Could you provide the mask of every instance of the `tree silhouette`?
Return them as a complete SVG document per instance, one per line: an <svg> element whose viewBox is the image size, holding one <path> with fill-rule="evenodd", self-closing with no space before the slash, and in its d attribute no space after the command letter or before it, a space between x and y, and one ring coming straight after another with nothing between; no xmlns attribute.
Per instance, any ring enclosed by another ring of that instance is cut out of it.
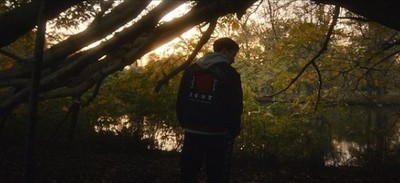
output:
<svg viewBox="0 0 400 183"><path fill-rule="evenodd" d="M94 86L105 77L122 69L126 66L132 64L143 55L178 36L188 30L197 25L211 22L220 17L234 12L240 17L255 0L251 1L203 1L195 2L192 8L185 15L168 22L159 22L165 15L184 3L186 1L164 1L151 10L145 9L151 1L125 1L114 8L107 14L98 14L85 31L76 34L44 51L39 96L40 100L63 97L79 96ZM32 58L19 58L24 62L14 62L11 68L0 71L0 87L13 88L13 94L4 97L0 105L3 118L7 111L22 103L26 102L29 91L30 73L32 72ZM1 15L0 19L4 22L11 22L1 29L11 30L16 26L8 17L23 17L37 11L37 0L13 9ZM21 21L28 23L25 29L14 33L12 37L21 36L36 24L27 18ZM69 5L63 5L56 3L49 3L44 12L48 9L58 9L54 14L61 13ZM103 39L124 26L136 17L137 21L128 26L108 39ZM100 45L87 49L81 50L96 41L101 41ZM0 43L4 46L10 45L13 39L9 39L9 41ZM2 34L1 40L5 40L8 35ZM75 5L79 1L74 1L69 6ZM141 13L149 10L143 16ZM3 49L2 53L9 53ZM47 14L49 18L54 17Z"/></svg>
<svg viewBox="0 0 400 183"><path fill-rule="evenodd" d="M377 22L383 25L391 28L396 30L400 30L400 23L397 21L400 17L400 13L398 9L399 2L395 0L373 1L357 0L311 0L318 3L337 5L346 9L352 12L360 15L369 20Z"/></svg>
<svg viewBox="0 0 400 183"><path fill-rule="evenodd" d="M187 1L163 1L154 8L147 9L151 1L146 1L124 1L115 7L101 6L101 11L93 12L95 18L85 30L79 33L75 34L45 50L43 54L43 61L40 84L39 99L42 100L65 97L75 97L79 96L100 83L107 76L121 70L126 66L134 63L146 53L168 42L197 25L208 24L227 14L235 14L240 18L256 0L243 0L233 1L219 0L215 1L209 0L193 1L190 10L182 16L167 22L159 21L166 15ZM40 1L30 1L11 8L0 15L0 21L2 25L0 29L0 53L12 60L12 66L6 69L0 69L0 88L7 88L7 94L0 96L0 117L3 118L9 114L15 106L28 101L29 89L28 84L31 78L33 56L24 58L5 49L35 28L37 20ZM400 24L396 21L400 17L400 13L394 9L395 1L370 1L352 0L348 1L340 0L311 0L317 3L335 4L346 8L374 21L395 29L400 30ZM79 0L74 0L58 2L46 0L46 7L44 11L44 18L48 20L59 17L68 9L78 6L92 6L89 1ZM94 42L100 42L99 46L87 48ZM129 24L134 18L135 22ZM199 43L204 45L204 40Z"/></svg>

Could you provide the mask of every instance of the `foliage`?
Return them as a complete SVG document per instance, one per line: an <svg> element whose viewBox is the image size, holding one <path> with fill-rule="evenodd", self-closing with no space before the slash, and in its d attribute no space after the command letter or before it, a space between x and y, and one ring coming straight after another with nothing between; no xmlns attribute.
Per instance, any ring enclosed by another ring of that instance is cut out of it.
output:
<svg viewBox="0 0 400 183"><path fill-rule="evenodd" d="M246 112L243 119L242 132L238 140L238 154L242 156L252 156L258 158L267 160L273 163L304 162L320 166L324 164L324 157L320 155L331 152L330 139L328 135L330 129L314 114L300 113L288 103L283 103L277 102L277 103L265 105L254 103L252 108L259 108L256 110L250 110L247 104Z"/></svg>
<svg viewBox="0 0 400 183"><path fill-rule="evenodd" d="M50 28L56 28L61 32L79 27L79 30L70 35L54 35L60 32L51 32L47 35L49 46L45 48L43 52L42 75L40 84L41 90L39 90L41 99L48 99L72 97L81 95L89 90L104 78L134 63L147 53L173 40L192 28L200 25L209 23L219 18L229 14L241 13L256 0L231 2L223 1L214 1L210 3L175 1L162 1L156 4L149 1L83 1L75 0L58 3L49 3L44 6L44 19L51 16L52 20L46 20ZM35 59L29 49L24 51L30 55L26 58L27 62L23 63L17 62L22 55L1 49L2 55L14 55L13 63L4 64L5 68L0 70L1 79L0 86L14 88L16 93L5 93L10 95L2 97L0 105L1 110L15 107L26 102L29 94L28 76L31 72L34 64L26 64L28 61L32 63ZM27 14L34 16L39 12L39 1L30 1L18 6L7 4L11 8L6 13L0 14L2 20L7 20L8 25L3 26L2 32L7 32L9 39L3 43L2 47L11 47L16 39L20 39L24 33L35 33L36 18L28 18ZM181 5L189 9L173 20L164 21L164 16L172 12ZM19 28L9 20L8 16L14 16L21 19L23 27L14 32L9 30ZM0 116L3 120L9 113L1 112ZM20 10L33 9L30 11L20 11ZM47 9L54 11L50 13Z"/></svg>
<svg viewBox="0 0 400 183"><path fill-rule="evenodd" d="M241 44L241 50L234 65L242 75L245 107L243 115L242 132L237 140L236 152L241 156L250 156L278 163L287 162L305 162L319 166L324 163L327 157L337 158L333 148L333 140L358 144L368 144L372 148L366 153L361 150L359 164L367 163L374 154L380 152L381 141L373 140L372 134L381 129L389 131L390 139L395 139L397 134L391 131L392 121L376 117L379 110L355 110L347 105L348 100L361 96L373 99L374 104L380 104L378 98L390 91L398 91L399 53L399 35L397 31L391 30L371 22L361 22L351 19L342 19L336 27L327 51L315 62L322 75L322 103L315 114L313 108L317 100L319 79L315 69L309 68L295 84L282 94L272 97L264 97L279 91L287 85L319 50L331 21L332 7L297 1L276 1L261 2L258 11L249 12L240 21L231 15L219 19L217 28L209 42L218 37L231 36ZM157 139L157 133L161 131L161 141L175 135L178 143L174 148L178 149L182 134L175 116L175 99L180 75L175 77L158 93L154 93L156 83L184 61L194 48L205 26L194 26L196 33L191 38L181 37L162 53L156 52L142 57L146 65L130 65L105 78L96 99L88 106L82 106L76 133L84 137L113 141L119 138L128 141L133 140ZM55 100L49 100L41 103L40 139L44 141L54 132L59 136L65 136L72 125L64 118L74 100L68 97ZM97 6L82 5L69 10L55 20L54 27L63 28L76 26L79 21L92 21L102 10L93 0ZM6 132L22 137L25 132L27 117L25 105L20 105L9 118L10 123L4 123L3 129L14 129ZM32 57L33 49L34 32L30 32L8 47L7 51L26 59ZM68 74L78 78L85 78L85 74L114 62L113 57L104 56L103 53L93 58L95 67ZM122 52L123 57L127 54L126 50L134 51L145 37L139 37L139 41L123 47L105 49L109 55L114 56ZM6 70L17 64L7 57L1 55L0 70ZM20 90L5 87L0 89L0 101ZM398 150L398 146L394 145L387 153L387 158L393 158ZM83 94L82 101L88 101L95 89L91 88ZM210 51L212 44L207 44L197 56L201 56ZM81 50L70 55L71 59L91 51ZM361 120L367 120L383 123L362 124ZM155 148L155 142L145 143L145 147ZM6 11L10 6L0 6L0 11ZM130 57L120 62L134 63ZM341 12L348 17L355 16L348 12ZM254 18L255 14L266 19ZM67 81L84 82L78 79ZM340 122L333 124L332 119ZM67 65L73 61L62 63ZM66 39L59 37L60 41Z"/></svg>
<svg viewBox="0 0 400 183"><path fill-rule="evenodd" d="M336 127L332 128L325 126L331 124L336 124L335 117L328 113L339 114L347 117L347 110L351 110L352 106L345 106L346 102L361 101L360 94L365 97L372 98L378 103L379 97L390 91L399 91L395 74L399 68L397 55L399 48L392 43L397 42L399 33L370 22L359 22L352 19L342 19L335 28L334 35L329 44L328 50L317 60L317 65L322 75L322 103L317 114L311 113L317 99L317 93L319 81L316 71L309 67L294 85L283 93L272 98L267 96L279 91L287 85L319 50L329 25L332 9L327 6L317 6L312 4L291 2L287 3L277 1L268 5L279 8L272 9L267 6L256 12L261 16L271 18L270 22L263 22L258 19L249 18L240 23L242 28L237 37L242 46L241 57L236 64L242 74L244 84L253 95L256 101L250 102L246 100L247 107L243 123L243 133L240 138L240 150L252 152L258 156L275 159L275 161L314 158L315 163L325 162L324 157L316 155L321 153L333 158L340 155L334 154L332 140L346 139L357 144L365 144L367 139L354 139L350 134L340 134L344 130ZM354 118L343 118L342 121L351 124L363 125L363 115L373 115L372 110L364 112L353 112ZM371 127L354 126L347 128L360 130L351 134L358 134L360 138L376 133L368 130ZM375 156L369 156L357 163L362 164L372 159L380 159ZM279 9L289 9L297 16L284 16L285 11ZM372 147L379 147L382 142L368 140ZM341 106L344 110L332 109L332 104ZM372 152L378 152L382 150L372 148L365 151ZM378 123L383 119L369 119ZM354 16L348 12L344 12L349 17ZM391 134L386 138L392 138Z"/></svg>
<svg viewBox="0 0 400 183"><path fill-rule="evenodd" d="M106 79L99 94L89 108L84 110L86 115L90 116L92 125L96 127L96 131L99 133L119 135L127 135L135 138L138 140L149 139L151 144L156 143L157 138L167 138L172 133L169 129L177 126L175 114L175 105L176 89L179 83L177 79L170 80L169 84L158 93L154 91L156 82L162 78L164 73L170 71L167 68L173 69L173 65L164 59L154 56L150 56L151 61L144 67L138 66L132 66ZM173 60L174 64L180 63L180 60ZM158 130L165 131L157 136ZM161 68L167 69L168 70L158 70ZM164 64L163 68L159 65ZM168 58L171 60L175 58ZM168 68L166 65L170 65Z"/></svg>

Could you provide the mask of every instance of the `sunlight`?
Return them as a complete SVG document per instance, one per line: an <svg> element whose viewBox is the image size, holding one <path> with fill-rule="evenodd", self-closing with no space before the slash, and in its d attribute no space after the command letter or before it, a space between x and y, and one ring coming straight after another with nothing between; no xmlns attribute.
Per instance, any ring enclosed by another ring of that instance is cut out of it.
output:
<svg viewBox="0 0 400 183"><path fill-rule="evenodd" d="M143 124L139 124L143 134L142 135L141 140L151 140L154 144L154 148L165 151L180 151L180 146L179 141L181 141L180 136L175 132L174 128L169 126L165 124L165 121L160 122L156 125L150 123L145 116L143 119ZM138 130L133 128L132 122L127 115L123 115L123 116L116 118L104 116L99 117L97 121L98 125L94 125L94 129L96 133L105 132L110 132L114 135L120 135L124 130L133 131Z"/></svg>
<svg viewBox="0 0 400 183"><path fill-rule="evenodd" d="M70 36L86 30L93 20L93 17L92 19L80 23L79 25L67 28L63 27L58 27L54 21L48 21L47 28L48 32L52 32L58 35L58 40L49 40L49 45L54 45L66 39ZM188 2L181 5L166 15L161 19L159 23L168 22L174 19L182 16L190 10L191 3ZM121 27L117 30L112 33L101 40L99 40L83 48L82 50L87 50L91 48L95 47L99 45L104 41L110 39L117 33L130 26L138 20L149 11L144 11L136 18L127 23L126 25ZM162 2L154 0L148 5L147 10L150 10ZM162 46L154 51L160 54L169 46ZM185 33L182 37L190 37L191 33ZM114 3L114 7L123 2L119 1ZM100 7L96 5L95 9L100 9ZM170 42L177 42L177 39ZM170 45L174 43L168 43Z"/></svg>
<svg viewBox="0 0 400 183"><path fill-rule="evenodd" d="M325 165L332 166L354 165L355 165L355 163L356 157L352 156L352 151L357 150L358 152L361 148L359 144L354 142L344 141L339 141L335 139L333 139L332 142L334 148L337 153L337 158L332 157L328 159L325 161Z"/></svg>
<svg viewBox="0 0 400 183"><path fill-rule="evenodd" d="M170 12L161 19L160 22L167 22L172 20L172 19L180 17L187 13L190 9L191 8L189 8L191 4L189 3L184 3L174 10ZM152 4L154 3L154 5L158 5L161 1L153 1Z"/></svg>
<svg viewBox="0 0 400 183"><path fill-rule="evenodd" d="M95 125L94 128L95 132L99 133L100 132L113 132L114 135L118 135L122 130L131 128L131 123L129 123L129 119L127 115L125 115L120 117L116 120L117 122L117 124L112 124L113 121L115 121L114 118L110 117L103 116L98 118L97 121L101 125Z"/></svg>
<svg viewBox="0 0 400 183"><path fill-rule="evenodd" d="M167 151L179 151L180 149L179 141L181 141L181 140L175 131L174 128L169 126L165 124L165 121L161 121L159 122L155 125L150 124L150 121L145 117L143 120L143 127L142 125L143 135L142 140L147 139L153 140L154 142L155 148L160 150Z"/></svg>
<svg viewBox="0 0 400 183"><path fill-rule="evenodd" d="M76 26L67 28L63 27L57 27L56 23L50 21L47 25L47 30L58 37L54 39L48 40L49 45L54 45L62 41L66 40L69 36L85 31L92 22L94 20L90 18L90 20L83 22ZM169 42L144 55L141 59L137 60L138 66L145 66L149 60L148 55L154 53L161 56L172 55L175 51L172 46L177 43L183 39L194 37L193 36L199 32L194 28L184 33L178 38L176 38ZM186 2L178 7L167 14L160 20L159 24L165 23L182 16L186 14L190 10L190 6L192 6L192 2ZM109 35L102 39L90 44L85 47L81 49L81 51L88 50L95 47L99 45L104 41L111 39L117 33L130 26L138 20L149 11L144 11L136 18L132 20ZM155 7L161 3L161 1L152 1L147 8L149 10ZM123 1L114 4L115 7ZM98 9L101 7L94 7Z"/></svg>

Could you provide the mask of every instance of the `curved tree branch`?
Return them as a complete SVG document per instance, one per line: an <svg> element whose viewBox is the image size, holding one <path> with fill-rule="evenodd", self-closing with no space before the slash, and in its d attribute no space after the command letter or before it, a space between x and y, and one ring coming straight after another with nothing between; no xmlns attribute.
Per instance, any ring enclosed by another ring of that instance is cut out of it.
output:
<svg viewBox="0 0 400 183"><path fill-rule="evenodd" d="M27 61L27 60L16 55L5 50L1 49L0 50L0 54L1 54L10 58L14 60L18 63L22 63Z"/></svg>
<svg viewBox="0 0 400 183"><path fill-rule="evenodd" d="M296 75L296 77L292 79L290 83L283 89L271 95L265 97L272 97L277 95L285 91L291 87L302 75L305 71L310 65L313 65L318 75L319 79L318 99L316 105L315 110L317 110L318 104L320 100L320 91L322 87L322 80L320 72L317 65L316 64L316 60L327 50L328 46L330 40L335 26L337 22L340 11L340 7L339 6L335 6L334 15L331 23L327 33L325 37L325 39L319 51L308 63L304 65L300 72Z"/></svg>
<svg viewBox="0 0 400 183"><path fill-rule="evenodd" d="M217 20L212 20L214 21L211 21L209 26L205 33L202 36L195 48L189 56L185 62L171 72L162 79L158 81L156 86L155 88L155 92L159 92L161 88L163 85L168 84L168 81L180 72L187 68L193 61L198 53L204 45L205 44L207 43L211 36L216 26Z"/></svg>
<svg viewBox="0 0 400 183"><path fill-rule="evenodd" d="M66 58L87 46L103 38L138 16L146 7L150 2L150 0L144 1L126 1L122 3L118 6L111 12L104 17L100 17L94 21L83 31L74 35L45 51L43 65L44 69L54 69L59 67L66 62ZM19 64L12 68L4 71L0 71L0 76L3 80L10 79L18 77L23 77L28 78L30 70L31 69L29 64Z"/></svg>
<svg viewBox="0 0 400 183"><path fill-rule="evenodd" d="M365 71L361 76L357 78L357 81L361 80L361 79L370 74L372 70L375 70L373 69L387 60L399 54L400 54L400 50L396 50L398 51L395 51L386 56L374 64L370 67L363 68L366 69L366 73ZM371 59L374 57L369 58Z"/></svg>
<svg viewBox="0 0 400 183"><path fill-rule="evenodd" d="M314 109L314 111L315 113L318 109L319 104L321 97L321 92L323 84L322 76L320 70L318 66L314 61L312 64L312 65L316 71L318 76L318 84L317 99Z"/></svg>
<svg viewBox="0 0 400 183"><path fill-rule="evenodd" d="M118 34L111 39L96 47L79 53L69 57L62 67L56 68L44 77L43 78L40 83L42 89L41 93L47 93L41 95L41 99L46 99L70 96L74 96L89 89L101 78L106 74L109 74L117 71L120 66L120 60L110 60L105 65L104 62L97 62L100 58L108 53L110 54L109 58L116 58L112 56L118 53L124 56L126 52L121 47L122 41L132 40L136 41L135 36L138 37L144 33L149 32L155 27L160 19L167 13L179 5L175 1L171 3L168 2L162 3L141 19L138 23L133 25L126 30ZM24 88L0 104L0 109L10 106L14 106L24 102L25 98L28 94L29 90ZM82 75L85 77L76 79L75 75L81 75L85 73L85 69L89 69L92 63L97 70L100 68L95 65L102 64L106 67L94 73L93 76L87 75ZM1 78L5 80L1 83L14 83L14 79ZM16 80L21 80L17 76ZM74 87L70 85L74 83ZM118 49L121 51L116 51Z"/></svg>
<svg viewBox="0 0 400 183"><path fill-rule="evenodd" d="M58 62L62 63L53 67L49 67L42 73L43 77L40 83L41 90L40 98L44 100L53 98L75 96L93 87L100 79L118 71L131 64L148 52L166 43L195 26L213 20L230 13L241 13L251 5L256 0L238 1L230 1L220 0L207 3L202 3L198 2L189 12L182 16L174 19L168 22L160 22L161 18L183 2L184 1L163 1L153 9L143 16L136 22L131 25L120 32L116 33L112 38L105 40L98 46L79 52L71 52L66 60L49 59L48 62ZM6 98L6 100L0 102L0 110L26 102L26 97L29 90L18 84L19 89L16 93ZM21 73L25 72L24 68L16 69L14 73L20 73L6 79L0 77L0 85L7 87L12 87L16 88L18 86L6 85L11 83L20 84L28 77ZM47 52L49 57L53 52ZM31 69L26 67L28 71ZM50 56L56 58L57 56ZM2 74L7 75L3 72ZM79 44L79 42L74 43Z"/></svg>
<svg viewBox="0 0 400 183"><path fill-rule="evenodd" d="M13 42L21 36L31 30L37 25L38 13L41 5L41 1L30 1L32 2L23 5L18 8L12 10L7 12L0 15L0 22L3 26L0 26L0 48L1 48ZM59 14L72 6L80 3L86 0L66 0L62 1L46 0L46 7L43 13L43 17L47 20L57 17Z"/></svg>
<svg viewBox="0 0 400 183"><path fill-rule="evenodd" d="M318 3L331 4L345 8L355 13L386 26L396 30L400 30L400 24L398 20L400 19L400 11L398 11L398 0L310 0Z"/></svg>

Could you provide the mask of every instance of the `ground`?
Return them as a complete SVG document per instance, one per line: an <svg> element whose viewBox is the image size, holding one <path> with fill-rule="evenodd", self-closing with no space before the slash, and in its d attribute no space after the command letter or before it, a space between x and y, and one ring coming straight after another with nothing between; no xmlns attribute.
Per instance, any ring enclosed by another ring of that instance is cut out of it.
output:
<svg viewBox="0 0 400 183"><path fill-rule="evenodd" d="M179 153L148 150L132 145L118 147L94 146L65 146L38 148L37 156L38 161L36 174L37 182L72 183L78 182L82 183L86 182L91 183L102 182L106 183L119 182L156 183L177 183L179 172ZM346 167L329 167L311 168L300 164L294 165L271 165L265 162L258 160L246 158L233 158L232 183L324 183L328 182L343 183L400 183L399 170L395 168L384 167L376 168ZM24 182L23 176L24 172L24 153L16 148L8 148L2 149L2 155L0 155L0 182ZM200 182L204 182L204 173L199 176Z"/></svg>

